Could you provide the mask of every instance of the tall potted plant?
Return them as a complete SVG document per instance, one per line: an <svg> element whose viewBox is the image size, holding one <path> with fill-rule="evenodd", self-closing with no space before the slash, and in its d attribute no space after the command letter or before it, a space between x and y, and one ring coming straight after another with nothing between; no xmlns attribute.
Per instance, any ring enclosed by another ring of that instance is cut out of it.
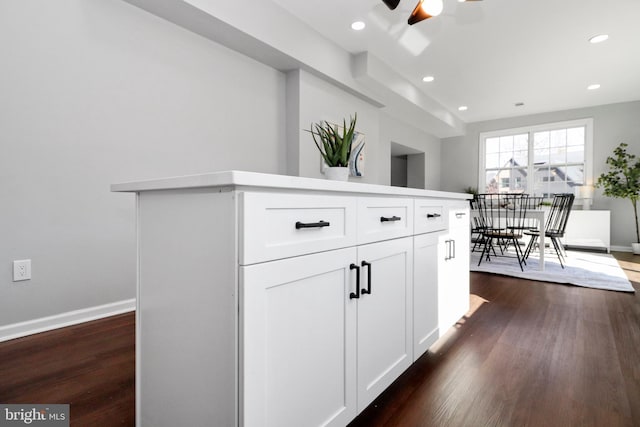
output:
<svg viewBox="0 0 640 427"><path fill-rule="evenodd" d="M343 125L341 129L337 125L324 121L312 124L311 129L306 131L310 132L316 145L328 167L325 173L328 179L347 181L349 174L349 161L351 154L351 146L353 139L358 114L354 114L354 117L351 117L349 126L345 125L347 120L343 119Z"/></svg>
<svg viewBox="0 0 640 427"><path fill-rule="evenodd" d="M603 187L605 196L620 198L628 198L631 202L633 207L635 222L636 239L632 246L633 254L640 254L640 232L638 222L638 210L637 203L640 196L640 159L626 151L628 144L624 143L620 143L620 145L614 149L614 155L607 158L606 163L609 167L609 171L600 175L595 187Z"/></svg>

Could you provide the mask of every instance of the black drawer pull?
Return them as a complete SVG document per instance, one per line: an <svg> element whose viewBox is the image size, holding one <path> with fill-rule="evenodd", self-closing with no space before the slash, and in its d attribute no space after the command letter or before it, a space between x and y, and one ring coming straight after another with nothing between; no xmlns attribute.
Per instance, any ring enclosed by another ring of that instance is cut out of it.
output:
<svg viewBox="0 0 640 427"><path fill-rule="evenodd" d="M326 227L330 226L330 223L322 220L318 221L320 222L314 223L304 223L300 222L300 221L296 222L295 227L296 229L311 228L319 228Z"/></svg>
<svg viewBox="0 0 640 427"><path fill-rule="evenodd" d="M382 217L384 216L380 217L380 222L389 222L400 221L401 219L401 217L394 216L390 217Z"/></svg>
<svg viewBox="0 0 640 427"><path fill-rule="evenodd" d="M350 299L359 299L360 295L360 267L355 264L351 263L353 264L350 264L350 270L356 270L356 292L351 292L350 295Z"/></svg>
<svg viewBox="0 0 640 427"><path fill-rule="evenodd" d="M427 218L436 218L441 217L441 214L435 213L433 214L427 214Z"/></svg>
<svg viewBox="0 0 640 427"><path fill-rule="evenodd" d="M361 294L371 294L371 263L365 262L367 261L362 261L361 264L362 267L368 267L367 288L368 289L363 289L361 290Z"/></svg>

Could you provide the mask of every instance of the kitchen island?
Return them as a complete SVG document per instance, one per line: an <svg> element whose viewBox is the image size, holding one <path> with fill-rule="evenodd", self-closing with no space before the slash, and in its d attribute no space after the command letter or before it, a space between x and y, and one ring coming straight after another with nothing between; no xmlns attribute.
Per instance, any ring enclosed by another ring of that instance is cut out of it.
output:
<svg viewBox="0 0 640 427"><path fill-rule="evenodd" d="M136 193L138 251L136 377L137 426L213 425L218 426L345 426L400 375L467 311L469 302L469 194L443 192L245 172L229 171L111 185L112 191Z"/></svg>

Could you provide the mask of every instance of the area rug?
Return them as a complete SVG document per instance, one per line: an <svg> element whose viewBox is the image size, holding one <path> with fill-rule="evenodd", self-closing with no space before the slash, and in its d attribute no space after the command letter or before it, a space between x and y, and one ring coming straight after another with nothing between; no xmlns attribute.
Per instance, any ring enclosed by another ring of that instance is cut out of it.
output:
<svg viewBox="0 0 640 427"><path fill-rule="evenodd" d="M531 254L522 273L514 254L509 254L514 257L498 257L492 256L490 261L483 260L479 267L478 262L480 254L476 252L471 252L470 267L471 271L492 273L532 280L574 285L583 287L626 292L636 292L614 257L609 254L574 251L567 251L566 266L562 270L555 253L545 252L545 271L538 271L539 260L537 254Z"/></svg>

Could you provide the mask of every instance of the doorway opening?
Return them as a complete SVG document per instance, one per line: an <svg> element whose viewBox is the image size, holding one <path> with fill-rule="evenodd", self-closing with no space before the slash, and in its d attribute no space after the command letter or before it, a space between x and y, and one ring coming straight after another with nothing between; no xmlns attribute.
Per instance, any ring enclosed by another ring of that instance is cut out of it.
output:
<svg viewBox="0 0 640 427"><path fill-rule="evenodd" d="M391 186L405 187L423 189L425 188L425 153L407 146L393 142L391 142L391 156L390 160L391 164Z"/></svg>

